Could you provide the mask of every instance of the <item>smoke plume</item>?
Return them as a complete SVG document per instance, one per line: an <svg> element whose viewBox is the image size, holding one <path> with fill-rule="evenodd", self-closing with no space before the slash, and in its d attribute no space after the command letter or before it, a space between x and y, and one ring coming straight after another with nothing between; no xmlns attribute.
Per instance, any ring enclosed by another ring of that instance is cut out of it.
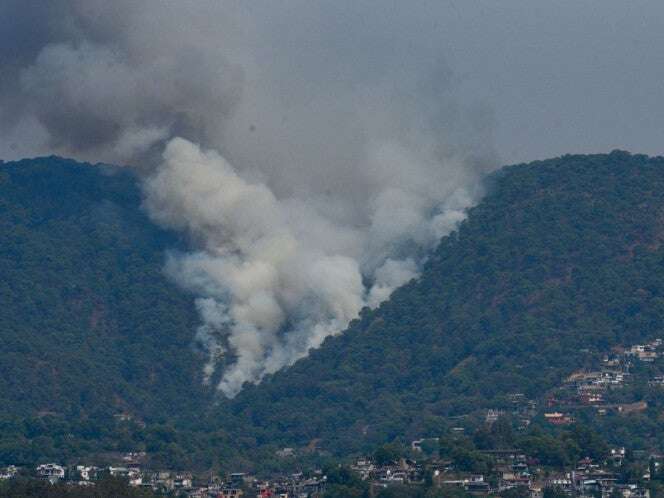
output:
<svg viewBox="0 0 664 498"><path fill-rule="evenodd" d="M202 322L195 339L208 357L203 370L205 382L215 383L223 394L233 397L246 382L255 382L306 355L328 336L342 331L364 306L377 307L395 288L416 277L428 252L463 219L465 210L478 200L477 178L496 164L491 141L491 114L482 107L460 103L454 92L459 83L444 62L435 32L420 25L432 13L415 9L406 15L389 2L219 2L60 0L47 4L9 0L0 7L0 46L0 111L5 139L89 160L135 164L143 168L146 209L157 223L189 233L193 251L169 254L165 269L179 284L195 293Z"/></svg>

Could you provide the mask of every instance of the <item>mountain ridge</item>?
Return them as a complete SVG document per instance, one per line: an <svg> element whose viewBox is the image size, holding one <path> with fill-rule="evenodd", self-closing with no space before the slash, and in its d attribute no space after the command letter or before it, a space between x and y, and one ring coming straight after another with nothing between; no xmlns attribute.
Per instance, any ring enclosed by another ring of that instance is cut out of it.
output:
<svg viewBox="0 0 664 498"><path fill-rule="evenodd" d="M4 397L12 401L14 410L28 402L35 411L70 413L80 405L84 411L91 407L86 398L97 398L96 404L108 403L108 398L117 398L118 406L144 416L161 411L154 408L141 410L146 392L164 377L164 365L157 365L158 351L165 347L164 364L173 361L192 379L198 376L176 350L188 351L191 329L195 323L195 313L190 311L192 299L178 289L163 274L163 248L179 244L178 236L153 226L140 208L141 195L132 172L122 168L81 163L52 156L0 165L0 222L3 234L3 248L0 252L0 274L5 284L0 292L5 306L0 318L5 354L17 354L14 363L34 366L33 376L27 375L27 369L3 376L6 383L2 389ZM104 385L119 380L122 384L98 399L99 384L65 394L63 387L102 373L107 367L105 383L98 377L95 383ZM170 316L177 326L162 325L170 306L178 308L180 317ZM121 394L141 385L134 401L122 400ZM132 334L137 335L143 351L131 345ZM33 396L14 395L19 388L35 392ZM165 329L160 338L154 332L160 327ZM78 370L70 379L67 372ZM159 296L151 296L148 289Z"/></svg>
<svg viewBox="0 0 664 498"><path fill-rule="evenodd" d="M257 426L287 426L300 437L299 444L324 435L332 447L360 449L395 437L435 436L449 417L505 405L507 394L520 392L533 397L560 381L563 376L593 360L584 350L597 350L656 336L664 325L661 304L664 283L660 259L664 198L657 187L664 187L664 160L617 151L610 154L587 156L574 155L504 168L489 178L489 192L454 233L443 239L418 280L399 289L375 311L367 311L342 335L327 339L325 344L295 365L265 380L261 386L246 388L231 405L235 413L259 421ZM287 406L298 406L296 415Z"/></svg>
<svg viewBox="0 0 664 498"><path fill-rule="evenodd" d="M273 459L276 448L295 447L301 454L345 454L364 451L388 441L438 435L461 415L477 422L487 410L509 407L511 394L536 399L571 372L597 362L597 352L659 336L664 326L664 159L615 151L609 154L573 155L503 168L486 179L487 194L453 233L441 240L419 278L396 290L390 299L374 310L364 309L343 334L329 338L306 358L244 390L233 400L218 398L200 384L202 358L190 347L197 322L192 298L163 275L163 251L185 242L153 225L140 209L141 193L130 170L103 177L97 168L53 158L23 162L24 177L14 162L0 165L0 225L7 234L0 255L1 296L10 304L0 316L0 332L7 353L0 360L3 381L0 391L10 402L2 415L13 436L0 450L0 459L10 462L20 446L46 437L53 451L64 451L60 434L71 432L78 443L64 453L71 456L109 449L144 449L165 461L210 466L221 458L252 464ZM46 355L46 367L56 366L57 375L33 375L50 338L58 345L94 343L77 356L58 348ZM61 429L33 429L34 420L50 416L43 411L65 414ZM116 424L111 417L126 412L148 426ZM99 291L106 301L100 309L90 294L75 294L76 289ZM91 433L80 430L79 417L100 421ZM37 324L17 333L23 316ZM35 446L26 459L50 453ZM61 334L40 334L51 322ZM40 315L40 305L52 305L53 314ZM59 392L51 406L41 402ZM109 403L117 391L123 402ZM655 402L648 413L662 409Z"/></svg>

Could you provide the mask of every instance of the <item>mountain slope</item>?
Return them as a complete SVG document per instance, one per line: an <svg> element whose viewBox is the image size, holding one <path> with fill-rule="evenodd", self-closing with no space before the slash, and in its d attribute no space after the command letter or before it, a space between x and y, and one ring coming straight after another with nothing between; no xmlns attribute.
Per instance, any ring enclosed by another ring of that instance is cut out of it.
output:
<svg viewBox="0 0 664 498"><path fill-rule="evenodd" d="M140 209L141 196L133 175L123 169L88 165L53 157L0 164L0 312L0 395L4 401L1 410L10 415L57 414L72 417L126 412L138 417L156 418L201 404L200 373L196 356L190 346L197 319L190 299L163 275L164 248L177 245L177 238L154 227Z"/></svg>
<svg viewBox="0 0 664 498"><path fill-rule="evenodd" d="M320 349L256 386L248 386L236 399L211 401L211 394L201 386L201 360L190 346L197 321L192 300L163 275L164 250L180 246L178 238L153 226L140 209L140 194L133 175L123 170L51 158L0 164L0 342L0 393L5 401L0 412L0 462L13 463L111 450L146 449L164 465L187 468L269 461L278 447L318 448L339 453L370 448L392 439L437 435L460 415L480 416L482 409L510 406L507 395L518 392L536 400L572 371L597 361L597 355L614 346L662 336L664 321L664 159L616 152L607 155L571 156L505 168L487 179L487 195L455 233L443 239L419 278L399 289L378 310L364 310L343 334L327 339ZM116 424L110 416L124 411L147 421L147 427ZM656 416L664 407L652 406L652 427L664 428Z"/></svg>
<svg viewBox="0 0 664 498"><path fill-rule="evenodd" d="M628 344L663 334L664 324L664 160L617 151L608 155L572 156L505 168L487 180L489 193L454 234L443 240L418 280L398 289L377 311L367 311L341 335L327 340L321 348L297 364L246 390L225 406L224 420L235 417L238 433L256 438L258 444L308 444L317 439L321 447L341 451L366 447L398 437L437 435L450 417L508 404L506 394L520 392L534 399L570 372L595 359L598 353L618 344Z"/></svg>

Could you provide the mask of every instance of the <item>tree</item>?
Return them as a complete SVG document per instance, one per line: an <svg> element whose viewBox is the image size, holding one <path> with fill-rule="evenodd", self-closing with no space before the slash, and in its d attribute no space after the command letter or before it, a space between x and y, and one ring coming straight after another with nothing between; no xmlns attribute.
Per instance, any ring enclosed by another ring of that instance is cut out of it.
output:
<svg viewBox="0 0 664 498"><path fill-rule="evenodd" d="M516 486L518 487L511 488L500 493L500 498L530 498L530 492L527 486Z"/></svg>
<svg viewBox="0 0 664 498"><path fill-rule="evenodd" d="M380 466L386 465L391 463L396 462L402 457L403 453L401 449L395 444L385 444L378 448L374 453L373 457L376 464Z"/></svg>
<svg viewBox="0 0 664 498"><path fill-rule="evenodd" d="M458 448L453 451L452 455L453 463L458 470L477 473L487 473L493 468L493 460L489 457L477 451L472 450L468 450L464 448Z"/></svg>
<svg viewBox="0 0 664 498"><path fill-rule="evenodd" d="M543 491L543 498L568 498L569 495L560 487L546 487Z"/></svg>

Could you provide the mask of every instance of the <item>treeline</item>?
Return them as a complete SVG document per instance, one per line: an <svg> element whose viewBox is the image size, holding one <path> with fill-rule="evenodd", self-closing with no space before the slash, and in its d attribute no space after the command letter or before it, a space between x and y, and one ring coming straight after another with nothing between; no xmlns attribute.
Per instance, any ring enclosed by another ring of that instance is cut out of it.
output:
<svg viewBox="0 0 664 498"><path fill-rule="evenodd" d="M494 472L496 459L488 450L500 450L511 449L522 452L533 462L549 471L563 472L574 468L581 458L590 458L597 463L602 463L609 455L609 445L601 435L588 426L577 424L567 428L547 431L539 427L534 427L524 433L517 432L508 417L502 417L490 426L484 425L469 435L464 435L445 433L439 438L436 451L429 447L429 456L449 463L453 469L452 475L457 472L483 475L486 481L496 487L499 480ZM418 498L467 497L472 496L459 487L436 485L430 472L425 472L423 484L393 485L383 489L374 489L374 496L381 498ZM340 466L326 470L329 484L324 498L356 497L363 498L370 496L370 483L361 480L348 466ZM649 463L634 458L632 452L627 452L623 465L614 469L622 483L640 481ZM403 446L393 443L380 446L373 454L373 462L379 466L398 463L400 459L410 456L411 451ZM526 498L531 495L525 487L517 487L500 493L501 498ZM544 498L555 498L568 495L556 489L548 488L544 490ZM658 472L655 479L664 481L664 472ZM425 468L430 460L424 459ZM651 462L651 469L655 468L654 462Z"/></svg>
<svg viewBox="0 0 664 498"><path fill-rule="evenodd" d="M82 486L75 484L56 483L52 484L47 481L34 479L18 478L0 482L0 496L4 498L128 498L157 498L152 491L130 487L124 480L109 476L97 482L92 486Z"/></svg>
<svg viewBox="0 0 664 498"><path fill-rule="evenodd" d="M339 467L326 470L326 474L328 478L326 490L322 498L368 498L372 497L379 498L465 498L471 496L463 490L455 487L449 487L441 488L433 485L433 481L429 480L422 485L393 485L389 487L375 490L370 489L370 483L362 480L347 467Z"/></svg>
<svg viewBox="0 0 664 498"><path fill-rule="evenodd" d="M126 169L97 166L51 157L0 165L0 320L0 339L3 349L0 365L0 394L4 402L0 414L26 417L52 415L81 420L126 412L140 420L157 421L183 416L206 405L212 395L200 383L199 357L191 344L198 321L192 299L164 274L165 249L179 247L178 236L155 227L141 208L142 196L135 177Z"/></svg>
<svg viewBox="0 0 664 498"><path fill-rule="evenodd" d="M344 334L327 339L322 347L284 371L278 372L258 386L249 386L231 402L222 406L217 419L241 438L253 439L257 445L274 443L286 446L305 446L314 440L335 452L361 451L386 441L432 436L451 418L483 412L490 408L511 410L510 393L522 393L528 399L539 399L572 372L597 361L597 355L618 345L634 344L660 336L664 325L664 159L617 152L605 155L571 156L505 168L487 180L487 194L456 232L443 239L418 279L397 290L388 301L373 311L365 310ZM659 428L638 443L658 447L664 424L654 415L650 424ZM614 437L629 447L630 435L618 430Z"/></svg>
<svg viewBox="0 0 664 498"><path fill-rule="evenodd" d="M230 471L249 467L251 463L234 447L231 436L221 428L215 433L198 430L178 428L172 423L160 423L144 424L131 421L119 421L104 412L81 419L71 419L59 416L32 417L28 418L0 416L0 430L2 434L0 441L0 465L13 465L31 467L48 461L63 464L84 461L90 464L99 463L100 456L109 453L123 453L141 451L148 453L153 468L204 470L223 464L224 470Z"/></svg>

